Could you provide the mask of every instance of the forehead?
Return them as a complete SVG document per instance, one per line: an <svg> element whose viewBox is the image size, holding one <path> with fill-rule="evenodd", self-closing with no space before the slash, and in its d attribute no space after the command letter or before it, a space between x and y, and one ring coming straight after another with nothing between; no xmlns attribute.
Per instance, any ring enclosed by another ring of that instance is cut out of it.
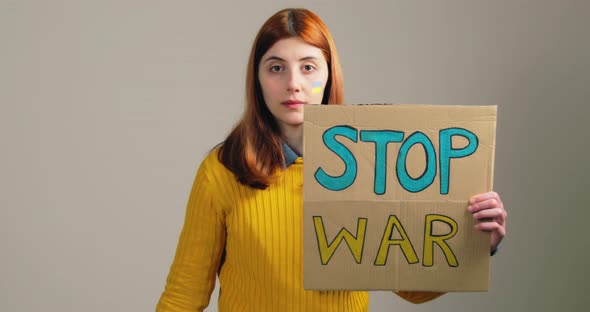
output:
<svg viewBox="0 0 590 312"><path fill-rule="evenodd" d="M292 37L279 40L263 55L262 60L263 61L272 56L278 57L287 61L294 61L309 57L314 57L325 61L325 59L321 49L307 43L298 37Z"/></svg>

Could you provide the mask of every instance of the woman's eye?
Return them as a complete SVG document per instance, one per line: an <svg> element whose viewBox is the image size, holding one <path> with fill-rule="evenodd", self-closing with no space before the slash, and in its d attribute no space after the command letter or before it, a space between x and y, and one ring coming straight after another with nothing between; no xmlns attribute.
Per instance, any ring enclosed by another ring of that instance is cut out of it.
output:
<svg viewBox="0 0 590 312"><path fill-rule="evenodd" d="M304 70L307 71L311 71L315 69L315 67L311 65L304 65Z"/></svg>
<svg viewBox="0 0 590 312"><path fill-rule="evenodd" d="M276 65L274 67L273 65L270 69L271 72L278 72L282 71L282 66Z"/></svg>

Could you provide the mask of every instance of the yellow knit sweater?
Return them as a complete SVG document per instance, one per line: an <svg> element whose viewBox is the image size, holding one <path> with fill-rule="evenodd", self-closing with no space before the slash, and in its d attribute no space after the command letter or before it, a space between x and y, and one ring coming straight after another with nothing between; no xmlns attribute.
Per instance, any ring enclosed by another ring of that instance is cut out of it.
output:
<svg viewBox="0 0 590 312"><path fill-rule="evenodd" d="M219 311L362 311L368 311L368 293L364 291L309 291L303 289L302 258L302 175L303 159L299 158L292 164L282 171L277 181L264 190L257 190L238 183L232 173L220 163L215 150L206 157L197 173L188 202L184 227L181 233L175 258L170 270L165 289L157 306L158 312L202 311L208 304L217 273L220 281ZM437 297L440 293L405 292L397 294L414 303L427 301Z"/></svg>

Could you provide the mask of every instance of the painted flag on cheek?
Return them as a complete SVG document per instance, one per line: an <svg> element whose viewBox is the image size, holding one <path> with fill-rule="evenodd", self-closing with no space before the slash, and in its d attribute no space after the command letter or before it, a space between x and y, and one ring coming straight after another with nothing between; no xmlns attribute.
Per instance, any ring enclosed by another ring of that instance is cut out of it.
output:
<svg viewBox="0 0 590 312"><path fill-rule="evenodd" d="M317 82L312 82L312 90L311 88L312 94L322 93L322 82L320 81L315 81Z"/></svg>

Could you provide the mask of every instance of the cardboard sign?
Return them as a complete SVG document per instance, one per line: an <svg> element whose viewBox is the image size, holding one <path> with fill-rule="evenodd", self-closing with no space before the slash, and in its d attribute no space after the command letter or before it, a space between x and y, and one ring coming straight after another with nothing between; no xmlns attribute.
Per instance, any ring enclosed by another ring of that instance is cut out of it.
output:
<svg viewBox="0 0 590 312"><path fill-rule="evenodd" d="M310 105L305 107L304 136L304 287L308 289L464 291L483 291L488 290L490 234L474 229L475 221L467 209L470 196L492 190L496 119L496 106L370 105Z"/></svg>

